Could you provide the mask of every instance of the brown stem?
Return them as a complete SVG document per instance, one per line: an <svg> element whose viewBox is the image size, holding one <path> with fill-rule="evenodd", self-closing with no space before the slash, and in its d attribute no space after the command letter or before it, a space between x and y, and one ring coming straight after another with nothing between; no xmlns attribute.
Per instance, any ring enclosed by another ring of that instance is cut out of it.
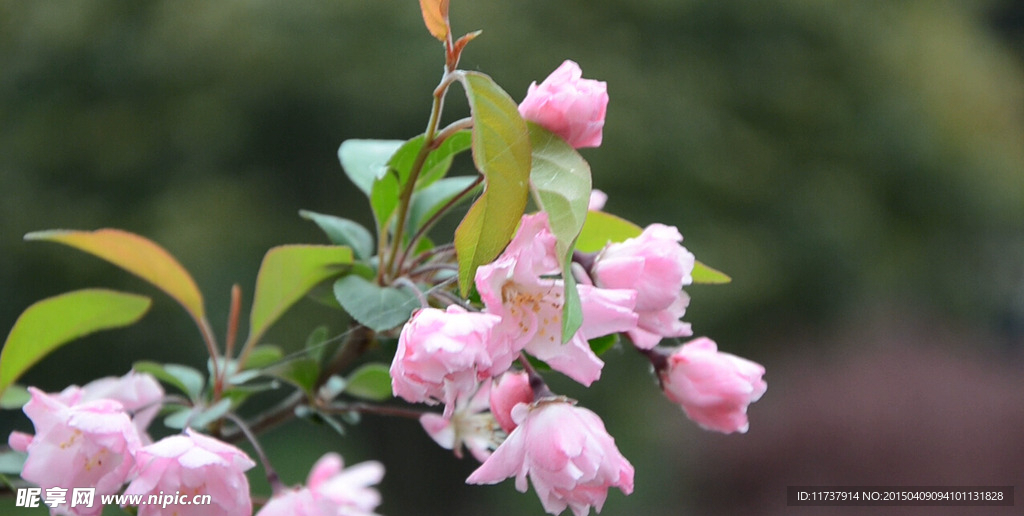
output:
<svg viewBox="0 0 1024 516"><path fill-rule="evenodd" d="M276 471L271 465L269 459L260 444L255 435L245 422L235 414L229 412L224 416L237 425L239 430L248 440L253 447L256 454L260 460L273 493L278 494L282 492L285 488Z"/></svg>

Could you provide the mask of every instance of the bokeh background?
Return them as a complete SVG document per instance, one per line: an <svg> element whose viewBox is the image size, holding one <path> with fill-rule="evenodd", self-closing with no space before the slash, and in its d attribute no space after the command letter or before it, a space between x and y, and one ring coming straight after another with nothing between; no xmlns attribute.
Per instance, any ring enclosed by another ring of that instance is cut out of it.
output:
<svg viewBox="0 0 1024 516"><path fill-rule="evenodd" d="M464 54L462 67L489 73L516 99L568 57L580 63L586 76L607 81L611 99L603 147L586 151L596 186L610 193L607 209L639 223L677 224L697 257L734 277L728 286L693 286L687 320L722 348L766 364L769 390L752 408L749 434L724 436L702 432L661 396L643 358L620 349L608 352L605 379L588 390L553 379L557 389L598 412L637 471L633 496L612 491L603 514L695 515L868 514L871 508L786 508L786 485L1014 485L1024 497L1024 14L1021 0L884 2L779 0L524 0L513 2L452 2L455 32L485 31ZM60 349L23 378L49 391L106 374L123 374L137 358L204 366L199 336L181 309L138 280L84 254L21 238L37 229L118 227L145 235L166 246L196 277L221 335L233 282L250 292L262 254L274 244L324 242L319 230L296 214L304 208L370 222L365 198L345 180L335 150L345 138L408 138L422 131L442 64L439 45L424 30L416 3L361 0L68 2L2 0L0 15L0 326L10 329L19 313L35 300L82 287L106 286L154 295L154 309L134 328L97 335ZM340 451L349 463L379 458L386 466L382 515L542 514L535 494L516 494L511 483L471 488L462 482L475 465L436 447L414 422L367 417L344 437L300 421L266 433L264 445L286 482L298 483L325 449ZM305 301L272 330L267 340L293 351L319 323L344 331L341 314ZM19 412L0 412L2 434L29 424ZM1013 509L931 509L928 514L1011 514ZM457 94L449 96L448 119L466 116ZM256 491L268 489L258 470L251 476Z"/></svg>

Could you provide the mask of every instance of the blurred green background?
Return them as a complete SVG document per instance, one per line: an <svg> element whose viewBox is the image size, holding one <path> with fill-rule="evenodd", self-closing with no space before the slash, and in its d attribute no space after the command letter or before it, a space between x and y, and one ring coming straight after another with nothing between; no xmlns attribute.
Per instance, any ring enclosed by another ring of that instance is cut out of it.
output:
<svg viewBox="0 0 1024 516"><path fill-rule="evenodd" d="M461 67L488 73L516 99L567 58L579 62L586 77L607 80L611 100L602 148L585 150L597 187L611 194L607 210L643 224L661 222L678 226L696 257L734 277L727 287L694 286L687 321L727 350L766 364L769 392L751 410L751 431L742 437L701 433L661 396L642 358L618 349L607 354L605 380L588 390L554 380L559 390L598 412L637 471L636 491L630 498L613 491L603 514L785 514L785 485L901 484L1024 485L1024 442L1013 432L1024 424L1021 348L1024 343L1024 3L1018 0L881 2L785 0L525 0L514 2L452 2L455 32L485 31L465 52ZM344 179L335 153L347 138L406 139L422 131L442 65L441 49L423 28L417 3L356 0L265 1L25 2L2 0L0 9L0 325L9 328L23 309L38 299L77 288L104 286L152 294L156 306L137 327L91 337L55 352L22 380L52 391L105 374L123 374L139 358L203 366L201 341L183 311L152 288L92 257L49 244L22 242L24 233L41 229L118 227L148 236L173 252L197 279L221 335L233 282L250 294L261 257L274 244L324 242L319 230L296 214L304 208L370 222L365 198ZM535 494L518 495L510 484L468 488L462 481L475 466L436 447L413 422L368 418L345 438L301 422L267 433L265 446L286 482L298 484L323 450L338 450L349 463L378 458L386 464L381 514L541 514ZM307 301L275 327L267 340L297 350L315 324L343 332L346 321L337 313ZM20 412L3 412L0 430L28 427ZM448 120L466 115L465 103L449 95Z"/></svg>

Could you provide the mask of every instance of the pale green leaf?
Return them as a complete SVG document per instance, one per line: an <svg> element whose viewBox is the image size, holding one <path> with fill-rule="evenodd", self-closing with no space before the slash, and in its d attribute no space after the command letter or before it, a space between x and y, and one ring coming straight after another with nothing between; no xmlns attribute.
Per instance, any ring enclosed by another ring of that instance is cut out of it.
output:
<svg viewBox="0 0 1024 516"><path fill-rule="evenodd" d="M531 187L538 204L547 215L552 232L556 238L556 251L560 259L565 287L565 299L562 317L562 342L568 342L582 324L582 312L578 292L570 269L575 241L585 222L592 185L590 166L572 146L568 145L564 140L536 124L528 123L532 152L532 168L530 178Z"/></svg>
<svg viewBox="0 0 1024 516"><path fill-rule="evenodd" d="M334 287L335 295L342 306L353 318L365 326L376 331L385 331L396 327L406 322L414 309L420 307L420 302L415 294L404 289L380 286L372 281L356 275L348 275L338 280Z"/></svg>
<svg viewBox="0 0 1024 516"><path fill-rule="evenodd" d="M177 364L164 364L148 361L141 361L133 364L133 369L138 372L150 374L159 380L177 388L187 395L191 400L198 400L202 393L206 379L199 370L188 366Z"/></svg>
<svg viewBox="0 0 1024 516"><path fill-rule="evenodd" d="M151 305L151 300L143 296L101 289L86 289L67 293L39 301L30 306L19 316L11 330L0 353L0 395L27 370L51 352L74 339L102 330L123 327L137 322Z"/></svg>
<svg viewBox="0 0 1024 516"><path fill-rule="evenodd" d="M13 450L9 450L0 452L0 474L13 475L20 475L27 457L27 453Z"/></svg>
<svg viewBox="0 0 1024 516"><path fill-rule="evenodd" d="M722 272L708 266L696 260L692 274L694 284L725 284L731 282L731 277Z"/></svg>
<svg viewBox="0 0 1024 516"><path fill-rule="evenodd" d="M266 373L286 381L302 389L305 393L310 394L315 386L320 374L320 367L315 359L308 357L298 357L270 366L264 370Z"/></svg>
<svg viewBox="0 0 1024 516"><path fill-rule="evenodd" d="M388 365L377 363L371 363L363 366L354 371L348 378L344 392L350 396L373 401L383 401L389 399L392 395L391 379Z"/></svg>
<svg viewBox="0 0 1024 516"><path fill-rule="evenodd" d="M598 252L611 242L621 242L639 236L642 232L642 228L631 222L603 211L590 211L587 217L576 243L576 249L582 252Z"/></svg>
<svg viewBox="0 0 1024 516"><path fill-rule="evenodd" d="M318 284L341 273L354 262L351 248L338 246L287 245L273 248L266 253L258 274L251 313L248 342L257 342L268 328L290 307Z"/></svg>
<svg viewBox="0 0 1024 516"><path fill-rule="evenodd" d="M317 224L333 244L341 246L347 246L352 248L357 259L367 259L375 253L373 234L362 225L354 221L332 215L322 214L306 210L300 210L300 216Z"/></svg>
<svg viewBox="0 0 1024 516"><path fill-rule="evenodd" d="M455 239L459 269L459 285L463 295L469 292L476 269L497 257L511 239L526 206L529 194L529 176L531 163L529 134L515 102L489 76L476 72L463 72L459 77L468 97L473 118L472 143L473 158L477 169L485 176L485 185L483 193L472 206L456 230Z"/></svg>
<svg viewBox="0 0 1024 516"><path fill-rule="evenodd" d="M19 409L31 399L31 393L24 387L17 384L11 384L0 395L0 409Z"/></svg>
<svg viewBox="0 0 1024 516"><path fill-rule="evenodd" d="M346 174L355 185L369 197L374 181L385 175L388 169L388 163L392 155L406 142L399 140L350 139L343 142L339 148L338 155L341 164Z"/></svg>

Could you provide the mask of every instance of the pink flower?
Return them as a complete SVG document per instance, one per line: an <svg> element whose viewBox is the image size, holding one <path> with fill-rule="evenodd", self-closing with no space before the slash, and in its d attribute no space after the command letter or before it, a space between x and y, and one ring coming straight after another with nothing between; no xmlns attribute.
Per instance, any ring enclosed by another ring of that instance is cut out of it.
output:
<svg viewBox="0 0 1024 516"><path fill-rule="evenodd" d="M95 487L97 495L112 494L120 490L135 464L133 454L142 446L137 431L120 403L110 400L99 400L69 405L58 396L48 394L29 386L32 398L22 409L32 421L36 432L34 436L17 432L10 434L9 443L12 448L29 453L21 474L25 480L35 483L43 489L58 487L70 490L76 487ZM98 515L102 510L102 504L95 503L90 506L66 507L73 515Z"/></svg>
<svg viewBox="0 0 1024 516"><path fill-rule="evenodd" d="M316 462L309 475L306 486L292 489L271 499L257 514L257 516L375 516L374 509L382 502L379 492L371 486L380 482L384 473L384 467L378 462L372 461L360 463L347 469L343 468L342 458L337 453L327 453Z"/></svg>
<svg viewBox="0 0 1024 516"><path fill-rule="evenodd" d="M583 324L567 343L562 343L561 330L564 283L549 276L560 271L555 250L555 238L549 229L546 213L523 216L518 232L501 256L492 263L478 268L475 282L486 312L500 316L501 320L493 332L508 337L513 351L524 350L571 378L587 386L599 378L604 363L591 351L587 339L635 328L637 317L633 311L635 291L622 289L602 289L587 285L578 285L583 315Z"/></svg>
<svg viewBox="0 0 1024 516"><path fill-rule="evenodd" d="M468 477L467 484L493 484L514 476L516 489L522 492L526 492L528 476L546 511L551 514L559 514L568 506L576 516L585 516L592 506L600 513L610 487L617 487L626 495L632 493L634 468L621 454L598 416L587 409L576 407L562 399L549 398L530 404L519 404L512 410L512 416L518 426L488 459Z"/></svg>
<svg viewBox="0 0 1024 516"><path fill-rule="evenodd" d="M419 418L420 423L431 438L443 448L453 450L456 457L462 458L462 449L464 445L476 459L482 462L490 456L492 450L498 446L506 435L500 430L494 416L489 412L489 394L491 390L491 381L484 381L474 393L460 397L450 418L428 412Z"/></svg>
<svg viewBox="0 0 1024 516"><path fill-rule="evenodd" d="M745 433L749 427L747 408L749 404L757 401L765 393L767 385L763 378L765 370L762 365L734 355L717 351L716 343L702 336L676 349L668 358L667 364L659 373L665 394L672 401L680 405L688 417L706 429L727 433L738 432Z"/></svg>
<svg viewBox="0 0 1024 516"><path fill-rule="evenodd" d="M136 454L139 475L130 483L125 491L125 495L142 495L146 497L152 494L185 492L191 496L200 495L210 495L210 505L188 504L174 505L176 516L235 516L251 514L251 501L248 481L244 472L256 464L243 452L235 447L186 428L185 433L170 436L140 449ZM167 511L159 505L139 505L138 516L161 516Z"/></svg>
<svg viewBox="0 0 1024 516"><path fill-rule="evenodd" d="M679 320L684 314L689 298L681 289L692 282L691 274L695 263L693 254L680 245L682 237L676 228L659 224L651 224L637 237L622 242L607 245L596 258L591 271L596 285L607 288L631 288L637 290L636 311L639 317L637 327L627 332L635 345L642 349L651 349L664 337L691 336L690 325Z"/></svg>
<svg viewBox="0 0 1024 516"><path fill-rule="evenodd" d="M602 134L608 101L607 84L602 81L582 79L582 72L578 64L570 60L566 60L539 85L535 82L530 85L527 95L519 106L519 110L524 119L535 122L550 131L558 135L575 148L600 146L602 139Z"/></svg>
<svg viewBox="0 0 1024 516"><path fill-rule="evenodd" d="M524 372L508 372L496 380L490 391L490 405L492 414L503 430L509 433L513 431L517 425L512 419L511 413L514 407L521 403L531 403L534 399L534 393L529 383L529 375Z"/></svg>
<svg viewBox="0 0 1024 516"><path fill-rule="evenodd" d="M469 311L452 304L446 311L430 308L418 310L402 329L390 372L394 394L412 402L445 403L445 417L450 416L458 396L474 391L479 378L490 377L488 371L496 365L500 372L508 367L515 356L502 339L492 336L492 328L501 320L496 315Z"/></svg>
<svg viewBox="0 0 1024 516"><path fill-rule="evenodd" d="M80 388L82 392L80 402L107 399L119 401L127 412L134 414L132 419L144 441L148 441L148 436L144 435L146 430L161 408L161 400L164 396L164 391L158 382L152 375L132 371L121 377L108 377L97 379Z"/></svg>

